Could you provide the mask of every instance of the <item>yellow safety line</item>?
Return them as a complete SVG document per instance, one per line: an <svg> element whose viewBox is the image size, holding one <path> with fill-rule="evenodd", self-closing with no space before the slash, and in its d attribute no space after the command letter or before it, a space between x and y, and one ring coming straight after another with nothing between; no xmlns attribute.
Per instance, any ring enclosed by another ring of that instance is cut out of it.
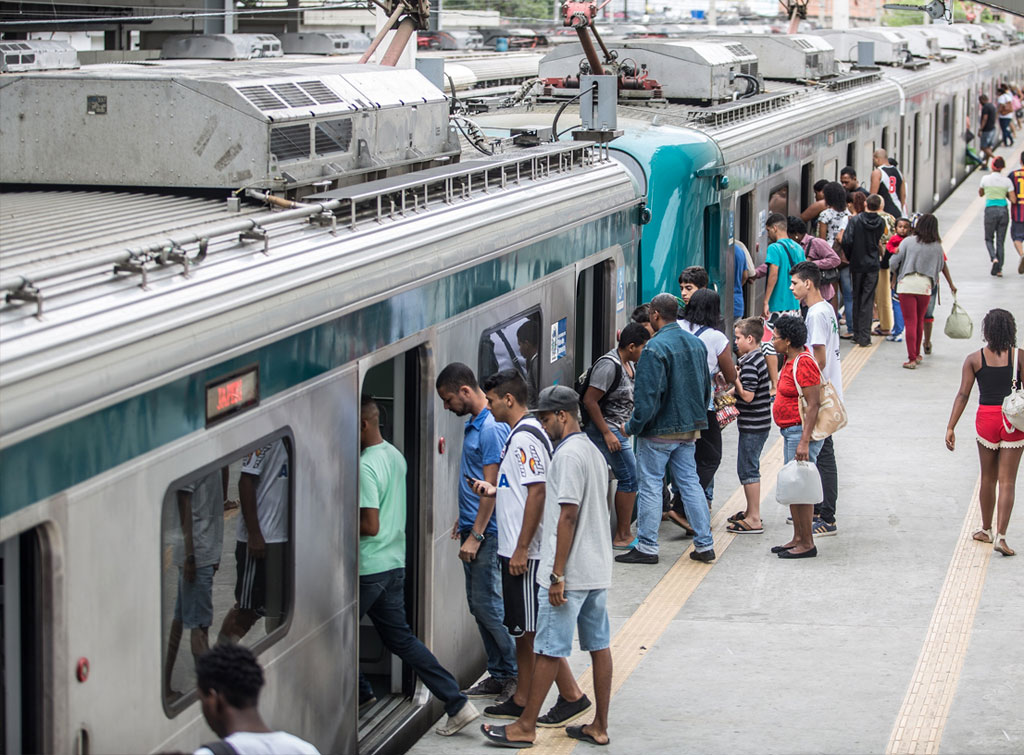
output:
<svg viewBox="0 0 1024 755"><path fill-rule="evenodd" d="M611 641L613 664L612 697L616 694L636 668L649 649L655 644L711 569L712 565L693 561L688 555L692 544L681 555ZM737 536L726 529L729 513L745 507L745 496L741 485L718 510L711 521L716 554L719 559ZM761 503L767 501L774 488L773 481L783 464L783 443L779 438L761 459L761 474L763 481ZM538 729L534 751L562 754L571 753L578 741L565 736L563 729ZM848 388L855 377L878 348L883 339L877 339L870 347L853 349L842 362L844 390ZM590 667L577 680L584 692L593 698L594 692Z"/></svg>
<svg viewBox="0 0 1024 755"><path fill-rule="evenodd" d="M979 601L993 549L992 545L973 540L972 534L981 527L979 503L980 477L974 490L950 564L927 631L927 635L886 749L887 755L907 753L937 753L967 652Z"/></svg>

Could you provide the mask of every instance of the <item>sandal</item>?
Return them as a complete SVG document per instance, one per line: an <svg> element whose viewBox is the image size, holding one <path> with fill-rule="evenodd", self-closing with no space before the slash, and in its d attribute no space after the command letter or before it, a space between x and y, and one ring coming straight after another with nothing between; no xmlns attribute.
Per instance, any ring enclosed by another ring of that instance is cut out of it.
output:
<svg viewBox="0 0 1024 755"><path fill-rule="evenodd" d="M736 534L763 534L764 530L763 525L759 527L754 527L746 522L745 520L739 520L726 528L728 532Z"/></svg>
<svg viewBox="0 0 1024 755"><path fill-rule="evenodd" d="M993 546L994 550L1005 556L1003 557L1016 555L1014 551L1006 544L1005 534L997 534Z"/></svg>
<svg viewBox="0 0 1024 755"><path fill-rule="evenodd" d="M972 534L972 537L975 541L988 544L993 542L992 533L991 529L979 529ZM984 535L986 539L982 539L977 537L979 535Z"/></svg>
<svg viewBox="0 0 1024 755"><path fill-rule="evenodd" d="M910 360L903 363L903 368L908 369L916 369L917 363L915 360Z"/></svg>
<svg viewBox="0 0 1024 755"><path fill-rule="evenodd" d="M738 511L727 519L728 522L733 523L743 520L746 516L746 511L741 510Z"/></svg>
<svg viewBox="0 0 1024 755"><path fill-rule="evenodd" d="M925 355L930 355L932 352L932 346L931 342L926 342L923 346L924 351Z"/></svg>

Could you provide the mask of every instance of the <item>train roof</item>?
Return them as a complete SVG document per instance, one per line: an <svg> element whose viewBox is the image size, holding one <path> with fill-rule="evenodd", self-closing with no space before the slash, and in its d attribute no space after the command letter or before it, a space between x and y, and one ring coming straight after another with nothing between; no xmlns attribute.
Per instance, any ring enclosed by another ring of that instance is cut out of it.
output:
<svg viewBox="0 0 1024 755"><path fill-rule="evenodd" d="M635 204L641 195L633 179L602 149L583 142L544 145L339 189L306 200L301 206L271 211L259 206L234 209L221 201L158 194L48 191L10 192L3 195L0 283L9 296L0 307L0 445L4 446L46 429L38 424L91 402L143 389L147 381L166 380L178 366L192 368L224 350L225 343L256 343L369 304L416 285L430 275L483 259L546 230L563 230L566 216L579 216L582 203L595 218Z"/></svg>

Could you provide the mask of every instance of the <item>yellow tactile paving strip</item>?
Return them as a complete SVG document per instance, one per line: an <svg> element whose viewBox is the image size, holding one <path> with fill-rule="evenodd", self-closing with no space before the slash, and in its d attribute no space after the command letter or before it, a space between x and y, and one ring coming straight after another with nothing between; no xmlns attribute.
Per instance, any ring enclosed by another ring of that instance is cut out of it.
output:
<svg viewBox="0 0 1024 755"><path fill-rule="evenodd" d="M978 605L992 553L992 545L973 540L972 535L981 526L978 499L980 482L979 478L958 539L956 548L930 622L924 644L886 749L887 755L897 755L905 753L937 753L967 652Z"/></svg>
<svg viewBox="0 0 1024 755"><path fill-rule="evenodd" d="M657 641L711 569L713 565L696 562L689 558L690 545L682 554L612 640L613 671L612 696L616 694L636 668L646 653ZM742 486L738 488L711 519L716 555L719 559L736 537L727 531L727 516L746 506ZM774 490L773 481L783 464L783 445L780 438L762 457L760 466L762 479L762 504L771 496ZM539 729L533 751L562 755L573 750L578 741L566 737L563 729ZM875 339L871 347L853 349L842 362L843 388L848 389L854 378L878 348L883 339ZM581 688L593 699L593 679L589 668L577 679Z"/></svg>

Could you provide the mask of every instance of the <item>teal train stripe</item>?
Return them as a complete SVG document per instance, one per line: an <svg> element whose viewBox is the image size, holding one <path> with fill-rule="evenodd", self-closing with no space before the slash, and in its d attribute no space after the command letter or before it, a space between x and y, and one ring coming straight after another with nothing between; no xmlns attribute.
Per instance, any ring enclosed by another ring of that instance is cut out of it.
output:
<svg viewBox="0 0 1024 755"><path fill-rule="evenodd" d="M255 362L259 364L262 398L270 397L395 342L565 268L599 250L619 243L626 253L627 289L634 290L632 247L635 229L635 210L629 209L610 215L378 303L164 385L48 431L0 451L0 516L5 516L205 427L205 383Z"/></svg>

